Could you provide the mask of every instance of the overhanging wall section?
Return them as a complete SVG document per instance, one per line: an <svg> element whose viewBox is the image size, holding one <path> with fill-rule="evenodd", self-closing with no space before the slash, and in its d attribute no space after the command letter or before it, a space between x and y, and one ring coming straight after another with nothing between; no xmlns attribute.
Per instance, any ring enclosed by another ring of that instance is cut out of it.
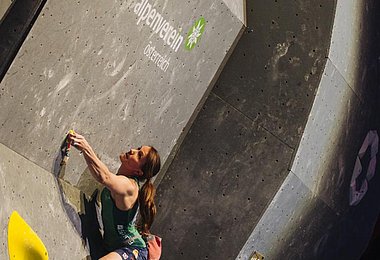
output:
<svg viewBox="0 0 380 260"><path fill-rule="evenodd" d="M203 2L175 1L117 1L96 3L89 1L66 2L51 0L46 3L36 22L0 85L0 99L2 106L0 113L0 142L47 170L53 171L55 159L63 137L68 129L72 128L85 135L103 160L113 171L117 166L117 154L131 146L151 144L158 148L164 162L170 153L198 104L208 89L243 25L230 11L222 1ZM72 184L77 183L85 166L80 156L72 156L64 178ZM202 33L200 37L193 37L193 44L189 44L188 36L197 34L195 30Z"/></svg>
<svg viewBox="0 0 380 260"><path fill-rule="evenodd" d="M183 143L158 189L159 207L154 230L166 238L164 259L234 259L242 248L289 172L289 168L303 132L326 61L330 41L335 1L269 1L247 1L247 11L248 27L241 38Z"/></svg>

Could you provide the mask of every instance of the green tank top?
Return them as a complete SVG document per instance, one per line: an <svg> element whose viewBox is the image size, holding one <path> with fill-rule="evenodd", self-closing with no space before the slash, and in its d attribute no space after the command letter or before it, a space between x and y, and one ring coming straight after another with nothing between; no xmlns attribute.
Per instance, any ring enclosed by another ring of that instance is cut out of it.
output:
<svg viewBox="0 0 380 260"><path fill-rule="evenodd" d="M102 217L104 232L104 241L107 248L112 251L118 248L126 246L125 241L133 237L139 236L128 244L131 246L136 247L146 247L145 242L139 234L135 224L138 208L138 202L129 210L125 211L119 210L116 206L111 195L111 193L108 188L105 187L101 194L102 213Z"/></svg>

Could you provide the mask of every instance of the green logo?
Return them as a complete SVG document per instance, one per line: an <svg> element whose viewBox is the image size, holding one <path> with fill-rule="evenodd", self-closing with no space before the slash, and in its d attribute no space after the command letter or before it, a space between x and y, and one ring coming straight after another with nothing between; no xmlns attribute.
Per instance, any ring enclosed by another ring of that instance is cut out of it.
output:
<svg viewBox="0 0 380 260"><path fill-rule="evenodd" d="M188 50L192 50L198 42L200 38L204 31L205 23L205 19L202 17L196 21L190 29L187 35L186 41L185 44L185 48Z"/></svg>

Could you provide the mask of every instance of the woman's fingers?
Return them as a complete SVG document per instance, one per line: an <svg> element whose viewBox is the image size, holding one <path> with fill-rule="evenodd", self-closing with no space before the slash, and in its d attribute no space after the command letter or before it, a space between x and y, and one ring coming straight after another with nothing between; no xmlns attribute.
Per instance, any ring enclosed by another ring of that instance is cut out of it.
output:
<svg viewBox="0 0 380 260"><path fill-rule="evenodd" d="M83 136L79 134L74 132L75 131L70 131L68 134L68 138L70 142L73 146L79 150L82 150L82 145L84 138Z"/></svg>
<svg viewBox="0 0 380 260"><path fill-rule="evenodd" d="M83 149L83 142L74 139L72 142L72 145L77 149L80 151L84 150Z"/></svg>
<svg viewBox="0 0 380 260"><path fill-rule="evenodd" d="M86 140L83 136L79 134L75 134L75 135L70 136L70 140L73 146L80 151L83 151L88 145L87 141Z"/></svg>

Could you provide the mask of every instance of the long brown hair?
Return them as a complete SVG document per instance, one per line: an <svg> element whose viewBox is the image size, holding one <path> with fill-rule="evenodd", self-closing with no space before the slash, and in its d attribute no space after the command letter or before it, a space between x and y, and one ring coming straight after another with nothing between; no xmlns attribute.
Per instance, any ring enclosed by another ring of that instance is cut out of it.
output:
<svg viewBox="0 0 380 260"><path fill-rule="evenodd" d="M154 199L156 192L155 188L151 181L151 180L159 171L161 166L160 157L157 151L154 147L150 146L150 150L146 157L146 162L142 168L143 174L140 178L146 180L144 184L140 189L138 198L139 202L140 215L140 219L138 227L142 233L149 233L150 228L153 222L157 211Z"/></svg>

